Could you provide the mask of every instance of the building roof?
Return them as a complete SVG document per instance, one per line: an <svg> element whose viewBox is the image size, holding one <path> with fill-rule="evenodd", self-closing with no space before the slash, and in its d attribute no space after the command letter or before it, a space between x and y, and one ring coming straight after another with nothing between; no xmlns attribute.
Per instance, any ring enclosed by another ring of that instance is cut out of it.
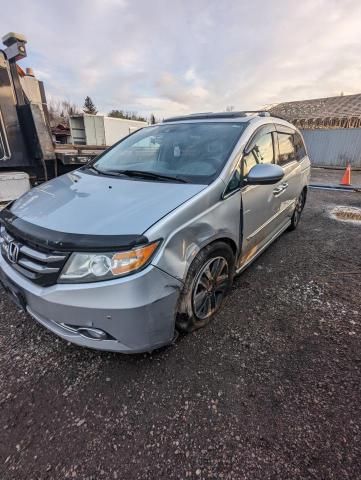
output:
<svg viewBox="0 0 361 480"><path fill-rule="evenodd" d="M361 118L361 94L356 94L352 95L344 95L307 100L281 103L269 109L271 114L280 116L297 125L306 128L350 128L360 126Z"/></svg>

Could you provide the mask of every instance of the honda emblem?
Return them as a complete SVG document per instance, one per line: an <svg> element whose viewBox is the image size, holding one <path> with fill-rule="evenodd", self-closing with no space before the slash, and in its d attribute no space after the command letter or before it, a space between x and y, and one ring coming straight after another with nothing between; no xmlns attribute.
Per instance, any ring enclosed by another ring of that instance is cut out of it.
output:
<svg viewBox="0 0 361 480"><path fill-rule="evenodd" d="M8 250L7 255L10 262L15 263L17 262L19 254L19 246L16 242L12 241L8 244Z"/></svg>

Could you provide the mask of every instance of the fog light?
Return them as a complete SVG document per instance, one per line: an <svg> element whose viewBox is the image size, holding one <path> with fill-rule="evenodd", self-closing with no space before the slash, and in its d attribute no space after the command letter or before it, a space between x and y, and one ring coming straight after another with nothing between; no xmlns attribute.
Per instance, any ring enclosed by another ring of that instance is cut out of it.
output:
<svg viewBox="0 0 361 480"><path fill-rule="evenodd" d="M81 327L77 329L77 332L84 337L89 338L95 340L104 340L108 338L108 337L107 333L99 329L93 328Z"/></svg>

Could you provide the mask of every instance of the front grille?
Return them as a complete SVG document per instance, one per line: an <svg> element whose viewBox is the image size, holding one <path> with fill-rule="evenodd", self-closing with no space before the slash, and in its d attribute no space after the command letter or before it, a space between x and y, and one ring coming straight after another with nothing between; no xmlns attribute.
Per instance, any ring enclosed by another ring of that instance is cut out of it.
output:
<svg viewBox="0 0 361 480"><path fill-rule="evenodd" d="M30 245L22 239L13 236L6 230L2 228L0 240L1 253L6 262L14 268L18 272L35 283L42 286L47 286L54 285L57 281L59 274L65 263L70 253L41 250ZM9 259L12 257L9 252L14 244L16 245L16 252L17 254L15 259Z"/></svg>

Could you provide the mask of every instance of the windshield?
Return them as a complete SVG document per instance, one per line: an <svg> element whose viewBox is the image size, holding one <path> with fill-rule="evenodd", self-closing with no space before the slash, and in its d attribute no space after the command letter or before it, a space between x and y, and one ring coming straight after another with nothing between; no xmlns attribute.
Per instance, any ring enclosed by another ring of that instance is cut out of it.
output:
<svg viewBox="0 0 361 480"><path fill-rule="evenodd" d="M142 177L144 171L144 179L158 179L162 181L180 181L198 184L209 184L217 177L245 128L247 122L198 122L196 123L164 124L145 128L128 137L104 153L92 166L99 172L103 173Z"/></svg>

